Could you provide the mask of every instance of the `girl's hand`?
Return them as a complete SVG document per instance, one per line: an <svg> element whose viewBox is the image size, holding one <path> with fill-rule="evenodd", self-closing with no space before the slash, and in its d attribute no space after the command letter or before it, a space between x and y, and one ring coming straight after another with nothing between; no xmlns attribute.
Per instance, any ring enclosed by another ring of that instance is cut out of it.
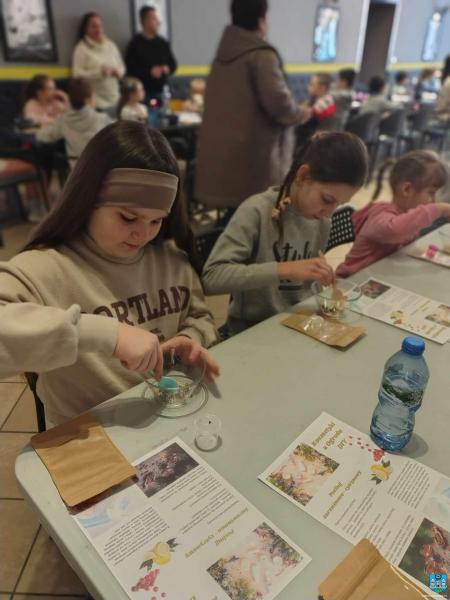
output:
<svg viewBox="0 0 450 600"><path fill-rule="evenodd" d="M278 264L278 272L281 279L286 279L294 281L311 281L318 280L325 286L331 285L335 279L335 275L333 270L324 257L318 257L316 258L283 262Z"/></svg>
<svg viewBox="0 0 450 600"><path fill-rule="evenodd" d="M206 366L205 375L208 382L213 382L216 377L220 375L220 368L218 364L213 358L210 353L197 342L185 336L177 336L165 342L161 345L162 350L164 354L169 354L172 349L184 364L189 365L196 365L199 361L202 357Z"/></svg>
<svg viewBox="0 0 450 600"><path fill-rule="evenodd" d="M157 336L140 328L123 323L119 323L118 338L115 350L113 355L120 360L121 364L126 368L133 371L144 372L153 369L157 380L161 379L163 366L163 356L161 347Z"/></svg>
<svg viewBox="0 0 450 600"><path fill-rule="evenodd" d="M57 100L64 102L68 101L68 95L62 90L56 89L54 93L54 98Z"/></svg>

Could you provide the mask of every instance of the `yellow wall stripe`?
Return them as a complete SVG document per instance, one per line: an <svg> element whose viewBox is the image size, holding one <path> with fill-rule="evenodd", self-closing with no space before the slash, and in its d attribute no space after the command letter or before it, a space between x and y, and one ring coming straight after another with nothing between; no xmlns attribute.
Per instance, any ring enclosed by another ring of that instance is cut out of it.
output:
<svg viewBox="0 0 450 600"><path fill-rule="evenodd" d="M27 80L37 74L46 73L52 77L57 78L66 78L70 77L71 71L70 67L64 66L58 66L42 64L37 66L0 66L0 79L7 80ZM306 74L318 72L328 72L333 73L345 68L355 68L355 64L349 63L312 63L308 64L285 64L285 71L290 74ZM407 71L414 70L420 70L424 68L439 68L442 66L441 62L418 62L414 63L399 63L388 65L387 69L390 71L396 71L403 70ZM184 76L204 76L208 74L210 69L209 65L180 65L177 70L177 75Z"/></svg>
<svg viewBox="0 0 450 600"><path fill-rule="evenodd" d="M45 73L54 78L66 78L70 77L71 71L70 67L62 66L43 65L34 66L0 66L0 79L7 80L27 80L38 74ZM310 64L285 64L286 73L295 74L321 72L336 72L341 69L346 68L355 68L355 64L343 64L329 63L325 64L315 63ZM210 69L209 65L180 65L177 70L176 74L180 76L204 76L208 74Z"/></svg>
<svg viewBox="0 0 450 600"><path fill-rule="evenodd" d="M53 66L44 64L37 66L0 66L0 79L19 80L27 80L38 74L47 74L54 78L66 78L70 76L71 70L69 67L57 66Z"/></svg>
<svg viewBox="0 0 450 600"><path fill-rule="evenodd" d="M356 68L355 64L350 64L324 63L313 63L309 64L286 64L284 67L286 72L290 74L307 73L330 72L336 72L342 69L354 69Z"/></svg>
<svg viewBox="0 0 450 600"><path fill-rule="evenodd" d="M208 75L210 69L210 65L179 65L176 72L176 75L183 76L196 76L203 75L201 76Z"/></svg>
<svg viewBox="0 0 450 600"><path fill-rule="evenodd" d="M403 71L420 70L426 68L438 69L442 67L442 62L418 62L414 63L399 63L391 64L387 66L387 70L392 71L396 71L405 70Z"/></svg>

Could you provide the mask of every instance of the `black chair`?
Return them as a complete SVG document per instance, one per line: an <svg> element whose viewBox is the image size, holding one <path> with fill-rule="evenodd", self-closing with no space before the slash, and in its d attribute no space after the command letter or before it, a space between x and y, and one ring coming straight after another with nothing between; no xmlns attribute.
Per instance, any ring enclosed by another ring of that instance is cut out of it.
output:
<svg viewBox="0 0 450 600"><path fill-rule="evenodd" d="M7 189L10 195L18 205L21 216L26 217L26 212L23 207L21 198L17 186L24 183L37 182L40 194L48 211L50 209L46 181L45 173L40 161L36 150L36 146L29 135L18 133L11 127L0 127L0 158L6 160L6 164L0 173L0 188Z"/></svg>
<svg viewBox="0 0 450 600"><path fill-rule="evenodd" d="M219 236L220 236L224 229L220 227L216 227L214 228L199 234L195 235L195 244L197 252L199 258L200 266L203 267L207 260Z"/></svg>
<svg viewBox="0 0 450 600"><path fill-rule="evenodd" d="M377 153L379 148L386 148L387 152L386 153L387 156L396 156L398 152L400 137L404 132L406 119L406 109L399 109L394 111L387 116L381 119L379 129L379 134L377 148Z"/></svg>
<svg viewBox="0 0 450 600"><path fill-rule="evenodd" d="M376 142L378 135L380 120L381 119L379 113L371 112L366 112L350 118L345 126L345 130L358 136L367 144L372 144Z"/></svg>
<svg viewBox="0 0 450 600"><path fill-rule="evenodd" d="M409 124L407 131L400 135L400 142L406 146L406 151L420 149L423 145L425 132L434 110L434 104L430 103L425 103L420 105L418 109L408 118Z"/></svg>
<svg viewBox="0 0 450 600"><path fill-rule="evenodd" d="M48 211L49 209L49 204L44 174L37 166L19 159L11 159L6 161L5 167L0 170L0 190L6 190L9 200L12 200L17 207L20 217L25 220L27 219L27 212L24 207L18 185L29 183L37 183L41 196Z"/></svg>
<svg viewBox="0 0 450 600"><path fill-rule="evenodd" d="M317 127L317 131L342 131L344 127L343 126L343 120L341 116L337 115L333 115L324 119L319 123Z"/></svg>
<svg viewBox="0 0 450 600"><path fill-rule="evenodd" d="M17 101L12 97L8 95L4 94L0 94L0 128L7 127L11 127L11 126L20 114L20 108Z"/></svg>
<svg viewBox="0 0 450 600"><path fill-rule="evenodd" d="M345 127L345 131L355 134L363 140L369 152L369 179L371 178L375 164L377 151L379 128L381 118L379 113L371 112L366 112L350 118Z"/></svg>
<svg viewBox="0 0 450 600"><path fill-rule="evenodd" d="M36 414L38 427L38 431L42 432L46 430L45 414L44 405L37 393L37 386L38 374L31 372L26 372L25 377L28 383L30 389L34 397L36 410Z"/></svg>
<svg viewBox="0 0 450 600"><path fill-rule="evenodd" d="M352 216L355 210L351 207L347 206L336 211L332 216L330 233L328 242L326 252L337 246L347 243L353 242L355 239L355 234L352 221Z"/></svg>
<svg viewBox="0 0 450 600"><path fill-rule="evenodd" d="M445 151L446 144L450 136L450 118L446 122L444 121L440 122L436 121L430 124L430 126L425 129L424 134L424 143L431 142L437 144L437 149L441 152Z"/></svg>

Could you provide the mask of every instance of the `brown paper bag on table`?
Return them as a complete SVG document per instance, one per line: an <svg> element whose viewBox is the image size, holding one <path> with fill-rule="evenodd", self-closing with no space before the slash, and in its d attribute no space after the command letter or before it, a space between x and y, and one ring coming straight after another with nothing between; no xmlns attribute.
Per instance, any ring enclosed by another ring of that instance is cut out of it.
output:
<svg viewBox="0 0 450 600"><path fill-rule="evenodd" d="M305 334L326 344L332 346L344 348L350 345L366 332L366 328L361 326L351 326L341 322L328 319L306 311L293 314L281 322L283 325ZM323 325L316 327L310 327L312 316L322 320Z"/></svg>
<svg viewBox="0 0 450 600"><path fill-rule="evenodd" d="M432 598L431 594L424 592L399 570L384 559L372 543L366 539L362 539L344 559L319 586L319 592L324 600L423 600Z"/></svg>
<svg viewBox="0 0 450 600"><path fill-rule="evenodd" d="M93 414L90 411L68 422L36 435L31 438L31 443L48 470L64 502L71 507L95 496L117 484L138 474L136 470L113 443Z"/></svg>

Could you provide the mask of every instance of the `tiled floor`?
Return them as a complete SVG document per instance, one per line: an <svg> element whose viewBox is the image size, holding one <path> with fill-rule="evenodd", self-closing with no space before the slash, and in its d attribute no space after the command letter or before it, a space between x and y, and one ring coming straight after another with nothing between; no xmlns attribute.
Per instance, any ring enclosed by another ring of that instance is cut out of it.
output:
<svg viewBox="0 0 450 600"><path fill-rule="evenodd" d="M0 600L48 600L52 598L64 598L69 600L82 597L85 593L83 585L67 564L52 541L42 528L22 498L14 477L14 464L17 454L37 429L33 397L27 387L25 381L20 375L0 382L0 578ZM4 229L5 248L0 248L0 260L7 260L22 248L33 226L25 222ZM206 298L219 326L225 321L228 307L228 296L217 296ZM358 209L369 201L373 188L370 186L361 190L350 203ZM333 266L339 265L349 248L341 245L326 256Z"/></svg>
<svg viewBox="0 0 450 600"><path fill-rule="evenodd" d="M17 454L37 430L34 400L22 376L17 376L0 382L0 554L0 600L24 600L58 598L70 599L84 597L85 593L84 587L62 557L55 545L44 531L24 500L16 483L14 475L14 465Z"/></svg>

